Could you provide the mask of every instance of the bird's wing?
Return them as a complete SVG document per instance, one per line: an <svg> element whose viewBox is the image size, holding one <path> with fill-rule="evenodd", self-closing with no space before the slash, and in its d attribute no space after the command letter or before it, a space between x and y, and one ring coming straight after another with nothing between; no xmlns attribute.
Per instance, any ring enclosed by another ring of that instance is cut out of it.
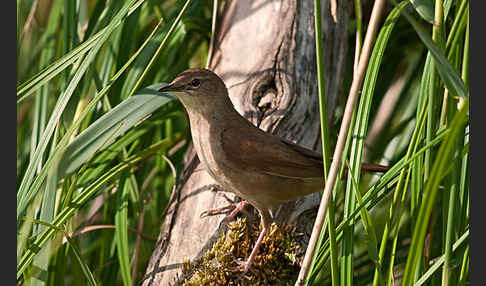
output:
<svg viewBox="0 0 486 286"><path fill-rule="evenodd" d="M277 176L295 178L315 178L323 176L323 169L322 156L318 153L295 144L289 141L264 132L256 128L250 131L246 128L229 128L222 132L222 150L227 158L234 162L243 168L250 169L260 173L265 173Z"/></svg>

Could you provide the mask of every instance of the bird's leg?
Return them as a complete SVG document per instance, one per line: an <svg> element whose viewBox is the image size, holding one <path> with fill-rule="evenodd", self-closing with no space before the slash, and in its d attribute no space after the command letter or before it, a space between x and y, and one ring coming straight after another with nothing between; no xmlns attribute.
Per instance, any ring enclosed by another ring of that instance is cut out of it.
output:
<svg viewBox="0 0 486 286"><path fill-rule="evenodd" d="M268 210L266 209L264 210L259 210L259 211L261 218L261 222L263 227L257 240L246 262L237 262L239 263L238 270L243 270L245 274L248 270L249 270L253 263L255 256L256 255L261 244L266 234L270 228L272 222L272 218Z"/></svg>
<svg viewBox="0 0 486 286"><path fill-rule="evenodd" d="M223 219L227 222L235 216L241 211L243 211L246 206L248 205L248 201L241 201L237 203L229 198L224 194L222 194L223 196L230 204L224 207L216 209L208 210L201 213L200 215L201 219L203 217L220 214L226 213L230 211L232 212Z"/></svg>

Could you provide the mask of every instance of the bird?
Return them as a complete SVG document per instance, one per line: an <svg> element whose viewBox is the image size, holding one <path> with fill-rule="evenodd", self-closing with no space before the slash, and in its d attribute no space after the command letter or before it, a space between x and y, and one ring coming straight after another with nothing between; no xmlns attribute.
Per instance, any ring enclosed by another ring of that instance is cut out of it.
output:
<svg viewBox="0 0 486 286"><path fill-rule="evenodd" d="M246 261L238 261L238 269L247 272L252 265L259 248L273 221L271 210L283 203L322 190L325 185L322 155L319 153L262 130L240 115L233 105L224 82L219 76L209 69L191 68L180 73L167 85L159 89L159 92L173 94L180 100L188 115L192 139L194 148L201 162L211 177L226 190L243 199L239 203L216 210L208 210L205 214L218 214L233 208L230 218L249 204L257 209L260 217L262 229L252 250ZM368 171L385 172L389 167L372 164L363 164L362 169Z"/></svg>

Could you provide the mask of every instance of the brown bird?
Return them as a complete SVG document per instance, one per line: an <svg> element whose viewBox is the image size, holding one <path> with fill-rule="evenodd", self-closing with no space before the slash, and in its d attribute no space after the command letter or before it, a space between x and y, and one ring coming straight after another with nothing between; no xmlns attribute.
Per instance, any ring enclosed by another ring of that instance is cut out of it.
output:
<svg viewBox="0 0 486 286"><path fill-rule="evenodd" d="M198 156L209 174L223 187L245 200L234 206L234 210L230 217L243 208L249 203L259 211L263 228L253 249L247 261L240 263L240 270L248 271L261 244L273 220L270 210L284 202L294 200L300 197L323 190L324 184L322 155L286 140L265 132L255 126L236 111L228 95L227 89L222 79L210 70L204 69L189 69L179 74L168 86L161 88L158 92L168 92L177 96L185 107L189 117L193 143ZM364 164L362 170L383 172L389 168L380 165ZM217 214L230 208L225 208L209 211L205 214Z"/></svg>

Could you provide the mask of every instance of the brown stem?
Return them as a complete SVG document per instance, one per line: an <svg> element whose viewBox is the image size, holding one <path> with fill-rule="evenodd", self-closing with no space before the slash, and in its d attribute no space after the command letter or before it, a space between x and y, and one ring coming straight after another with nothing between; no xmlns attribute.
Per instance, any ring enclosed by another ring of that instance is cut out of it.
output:
<svg viewBox="0 0 486 286"><path fill-rule="evenodd" d="M357 71L353 79L345 109L341 126L339 133L335 151L332 156L337 159L332 161L328 178L326 182L323 195L318 212L309 243L298 278L295 285L303 285L306 279L315 250L328 208L329 199L336 180L341 161L346 139L351 122L353 110L357 101L373 46L376 36L381 18L382 12L385 2L384 0L377 0L374 4L369 24L364 41L363 48L361 53Z"/></svg>
<svg viewBox="0 0 486 286"><path fill-rule="evenodd" d="M218 6L218 0L213 0L213 10L212 19L211 36L208 51L207 59L206 64L206 68L208 68L212 58L214 46L215 32L216 23Z"/></svg>
<svg viewBox="0 0 486 286"><path fill-rule="evenodd" d="M332 17L335 23L338 23L337 14L337 0L330 0L330 8Z"/></svg>
<svg viewBox="0 0 486 286"><path fill-rule="evenodd" d="M33 4L32 5L31 9L25 23L23 31L23 34L26 34L30 28L32 23L34 19L35 12L37 9L38 4L38 0L35 0Z"/></svg>
<svg viewBox="0 0 486 286"><path fill-rule="evenodd" d="M72 239L72 237L92 231L100 229L115 229L115 225L90 225L92 226L87 226L80 229L76 231L69 235ZM144 238L155 242L156 238L153 237L144 233L139 233L136 229L129 227L128 226L128 230L134 233L138 234ZM65 243L67 239L63 239L63 243Z"/></svg>
<svg viewBox="0 0 486 286"><path fill-rule="evenodd" d="M144 220L144 216L146 204L145 200L142 205L142 208L138 223L137 236L135 246L133 262L132 267L132 282L134 286L138 284L137 283L136 276L139 262L140 252L141 242L143 230Z"/></svg>

